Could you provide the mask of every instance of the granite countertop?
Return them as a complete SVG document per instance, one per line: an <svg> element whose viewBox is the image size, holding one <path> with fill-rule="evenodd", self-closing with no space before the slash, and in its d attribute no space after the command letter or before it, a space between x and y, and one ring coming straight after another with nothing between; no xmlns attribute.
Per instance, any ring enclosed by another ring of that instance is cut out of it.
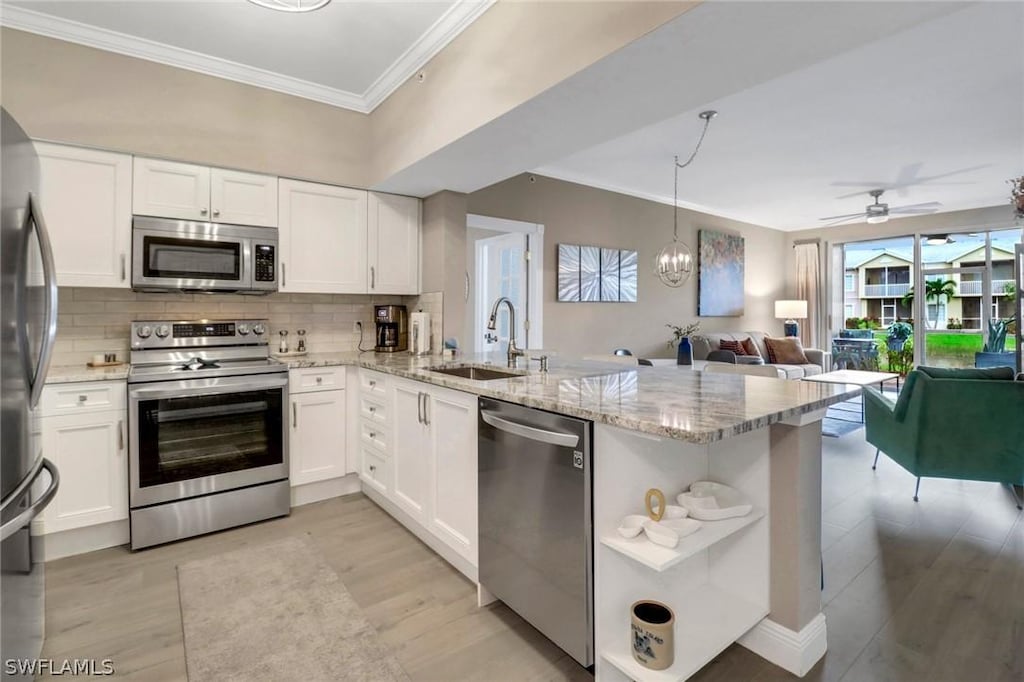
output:
<svg viewBox="0 0 1024 682"><path fill-rule="evenodd" d="M46 383L65 383L99 381L125 380L128 375L129 365L125 363L120 365L109 367L101 367L93 368L86 365L51 365L46 376Z"/></svg>
<svg viewBox="0 0 1024 682"><path fill-rule="evenodd" d="M356 366L439 386L656 435L701 444L748 432L846 400L860 393L859 387L740 375L703 373L686 366L639 367L551 355L549 372L541 374L537 363L522 359L515 378L478 381L430 371L430 367L484 365L506 370L505 354L464 355L449 361L436 356L414 357L407 353L383 354L350 351L318 353L283 359L291 369L333 366ZM81 366L51 366L47 380L51 383L126 379L128 365L110 368L89 368Z"/></svg>
<svg viewBox="0 0 1024 682"><path fill-rule="evenodd" d="M346 353L318 353L288 360L289 368L300 368L339 365L353 365L440 386L665 437L697 443L709 443L821 409L859 394L859 387L729 374L708 374L683 366L637 367L565 357L551 356L549 373L540 373L537 363L520 360L520 377L479 381L429 371L429 367L445 366L491 365L498 369L506 369L505 354L469 355L446 361L437 356L415 357L405 354Z"/></svg>

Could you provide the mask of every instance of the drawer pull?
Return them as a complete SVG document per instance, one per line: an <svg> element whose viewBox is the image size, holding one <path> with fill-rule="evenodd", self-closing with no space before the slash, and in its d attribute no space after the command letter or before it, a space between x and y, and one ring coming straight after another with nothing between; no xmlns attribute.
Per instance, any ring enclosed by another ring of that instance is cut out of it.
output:
<svg viewBox="0 0 1024 682"><path fill-rule="evenodd" d="M376 408L371 406L371 407L368 408L368 410L371 414L376 412Z"/></svg>
<svg viewBox="0 0 1024 682"><path fill-rule="evenodd" d="M368 382L370 387L373 388L376 386L376 382L375 380L371 380Z"/></svg>
<svg viewBox="0 0 1024 682"><path fill-rule="evenodd" d="M319 376L315 378L315 380L317 384L321 384L323 380L323 377Z"/></svg>
<svg viewBox="0 0 1024 682"><path fill-rule="evenodd" d="M376 433L374 432L369 432L369 436L372 440L373 439L376 437Z"/></svg>
<svg viewBox="0 0 1024 682"><path fill-rule="evenodd" d="M78 397L78 401L79 403L83 403L87 401L88 399L87 395L79 395Z"/></svg>
<svg viewBox="0 0 1024 682"><path fill-rule="evenodd" d="M376 465L372 465L372 464L368 467L371 472L375 472L376 470Z"/></svg>

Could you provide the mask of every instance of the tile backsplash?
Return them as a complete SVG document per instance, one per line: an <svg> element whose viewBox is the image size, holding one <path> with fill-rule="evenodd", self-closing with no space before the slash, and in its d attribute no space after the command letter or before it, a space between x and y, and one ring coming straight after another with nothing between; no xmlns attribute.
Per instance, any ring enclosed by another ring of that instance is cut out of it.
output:
<svg viewBox="0 0 1024 682"><path fill-rule="evenodd" d="M58 333L52 363L56 365L77 365L87 363L95 354L116 352L120 361L128 359L130 322L137 320L175 320L252 318L269 320L269 339L272 351L277 349L279 330L288 329L289 344L294 347L297 329L306 329L307 348L311 352L343 351L356 350L359 344L359 333L353 329L357 320L363 324L363 349L372 349L374 342L373 305L378 304L405 304L411 312L421 309L430 312L434 351L439 352L441 333L442 293L430 293L417 296L395 296L296 294L277 293L262 297L224 294L153 294L114 289L61 287L59 291Z"/></svg>

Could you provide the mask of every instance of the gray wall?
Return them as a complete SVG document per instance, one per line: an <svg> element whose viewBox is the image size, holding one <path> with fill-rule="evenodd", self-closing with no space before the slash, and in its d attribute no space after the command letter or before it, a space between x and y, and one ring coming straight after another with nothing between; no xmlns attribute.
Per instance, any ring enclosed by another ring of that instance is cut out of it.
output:
<svg viewBox="0 0 1024 682"><path fill-rule="evenodd" d="M680 289L672 289L660 284L651 267L656 253L672 238L672 206L540 176L532 184L524 174L470 194L468 204L469 213L544 224L544 348L567 353L606 353L617 347L629 347L635 354L653 357L668 357L674 352L665 346L671 335L665 324L684 324L697 319L697 273ZM680 238L696 253L698 228L708 228L742 235L746 241L746 309L743 318L700 318L702 330L761 330L781 334L781 323L773 318L773 303L784 295L786 235L780 231L691 211L680 209ZM639 258L638 303L560 303L556 301L557 244L572 243L637 250Z"/></svg>

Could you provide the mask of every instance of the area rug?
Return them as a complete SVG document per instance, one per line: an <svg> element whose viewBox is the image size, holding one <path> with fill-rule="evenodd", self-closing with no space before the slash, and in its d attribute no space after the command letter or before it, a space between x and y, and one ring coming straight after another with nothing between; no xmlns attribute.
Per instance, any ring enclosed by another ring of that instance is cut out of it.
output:
<svg viewBox="0 0 1024 682"><path fill-rule="evenodd" d="M188 677L191 682L235 680L352 680L382 682L408 682L408 676L386 648L340 579L316 549L302 539L294 537L179 565L178 580Z"/></svg>
<svg viewBox="0 0 1024 682"><path fill-rule="evenodd" d="M863 427L861 396L830 406L822 423L822 436L837 438L853 432Z"/></svg>

